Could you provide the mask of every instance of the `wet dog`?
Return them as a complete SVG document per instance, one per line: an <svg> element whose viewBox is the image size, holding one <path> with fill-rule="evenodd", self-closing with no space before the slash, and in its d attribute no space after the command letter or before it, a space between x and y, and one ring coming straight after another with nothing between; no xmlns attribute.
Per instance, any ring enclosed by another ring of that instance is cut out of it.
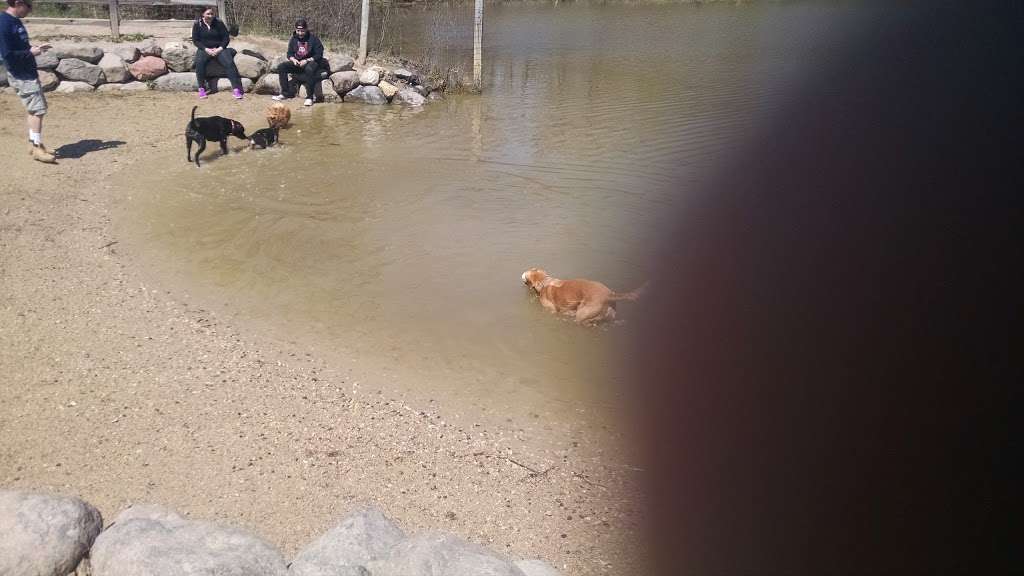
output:
<svg viewBox="0 0 1024 576"><path fill-rule="evenodd" d="M266 109L265 116L267 120L269 127L274 128L283 128L287 126L291 118L291 111L286 105L279 103L274 103Z"/></svg>
<svg viewBox="0 0 1024 576"><path fill-rule="evenodd" d="M524 284L538 294L542 307L554 313L572 314L578 324L588 324L614 320L616 313L615 306L617 301L626 300L637 300L647 285L628 293L616 293L602 283L585 279L562 280L552 277L542 269L532 268L522 274L521 278Z"/></svg>
<svg viewBox="0 0 1024 576"><path fill-rule="evenodd" d="M274 127L257 130L250 135L250 148L260 147L264 149L274 145L279 142L279 128Z"/></svg>
<svg viewBox="0 0 1024 576"><path fill-rule="evenodd" d="M243 140L248 139L246 135L242 124L234 120L218 116L196 118L195 114L198 106L194 106L192 110L191 119L186 129L187 158L190 163L192 159L192 143L196 142L198 146L195 156L196 167L200 166L200 154L205 150L207 141L214 141L219 142L223 154L228 154L227 141L230 135Z"/></svg>

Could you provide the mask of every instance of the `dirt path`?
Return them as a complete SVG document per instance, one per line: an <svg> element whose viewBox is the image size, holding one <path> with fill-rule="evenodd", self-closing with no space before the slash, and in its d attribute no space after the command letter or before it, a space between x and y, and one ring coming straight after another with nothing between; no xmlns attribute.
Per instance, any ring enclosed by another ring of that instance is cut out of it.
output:
<svg viewBox="0 0 1024 576"><path fill-rule="evenodd" d="M332 365L271 335L247 333L190 298L144 282L113 233L111 210L121 196L146 192L113 188L107 181L115 173L160 169L151 158L181 146L184 120L162 112L181 108L192 95L148 93L131 95L52 95L45 128L46 143L66 156L56 167L30 161L22 111L14 96L1 95L0 148L4 164L0 196L0 487L49 490L78 495L98 506L108 520L132 501L165 504L194 517L223 520L253 529L291 555L357 502L375 501L410 531L427 528L449 529L516 557L543 557L569 574L640 574L638 487L642 473L623 465L608 447L571 437L555 448L538 448L531 440L544 422L509 422L506 428L489 428L445 420L444 397L436 405L408 406L349 369ZM251 97L240 104L219 94L203 107L258 125L267 99Z"/></svg>

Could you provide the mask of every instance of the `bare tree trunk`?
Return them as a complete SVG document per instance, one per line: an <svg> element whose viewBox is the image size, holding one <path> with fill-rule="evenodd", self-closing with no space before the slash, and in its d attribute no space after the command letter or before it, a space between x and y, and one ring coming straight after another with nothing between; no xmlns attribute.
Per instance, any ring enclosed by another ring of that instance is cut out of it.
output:
<svg viewBox="0 0 1024 576"><path fill-rule="evenodd" d="M361 22L360 31L360 39L359 56L358 60L361 65L365 63L367 54L368 38L369 6L369 0L362 0Z"/></svg>
<svg viewBox="0 0 1024 576"><path fill-rule="evenodd" d="M476 0L475 5L474 32L474 85L477 91L481 90L482 86L482 35L483 13L483 0Z"/></svg>

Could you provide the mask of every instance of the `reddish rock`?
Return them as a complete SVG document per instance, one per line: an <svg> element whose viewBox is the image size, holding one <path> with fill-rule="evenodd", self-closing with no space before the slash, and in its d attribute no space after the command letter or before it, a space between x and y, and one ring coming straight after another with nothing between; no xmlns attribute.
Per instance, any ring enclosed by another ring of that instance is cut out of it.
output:
<svg viewBox="0 0 1024 576"><path fill-rule="evenodd" d="M167 73L168 69L166 62L162 59L154 56L145 56L128 66L132 76L141 81L146 81L154 79Z"/></svg>

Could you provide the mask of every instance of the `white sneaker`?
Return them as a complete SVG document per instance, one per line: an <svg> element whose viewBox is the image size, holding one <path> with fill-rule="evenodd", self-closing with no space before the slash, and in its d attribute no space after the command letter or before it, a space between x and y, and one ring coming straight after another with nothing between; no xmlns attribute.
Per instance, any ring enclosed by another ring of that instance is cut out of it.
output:
<svg viewBox="0 0 1024 576"><path fill-rule="evenodd" d="M286 99L286 97L282 95L274 95L276 96L272 96L272 100L277 101L281 101Z"/></svg>
<svg viewBox="0 0 1024 576"><path fill-rule="evenodd" d="M309 98L307 98L306 100L305 98L303 105L306 106L312 106L313 104L313 100Z"/></svg>

